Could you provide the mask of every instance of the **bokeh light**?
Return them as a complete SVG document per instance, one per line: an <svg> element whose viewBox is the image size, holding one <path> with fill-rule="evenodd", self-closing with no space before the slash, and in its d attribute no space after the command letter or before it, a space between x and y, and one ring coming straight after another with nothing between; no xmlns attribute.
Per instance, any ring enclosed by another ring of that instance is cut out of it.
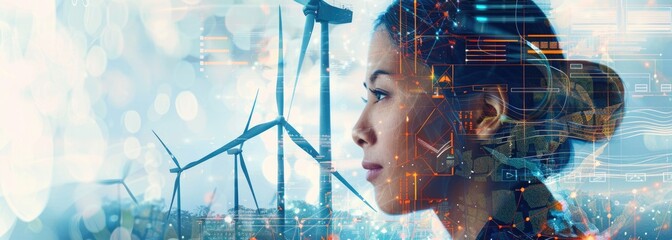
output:
<svg viewBox="0 0 672 240"><path fill-rule="evenodd" d="M106 228L106 215L102 208L96 206L92 206L84 210L82 214L82 220L87 230L93 233L96 233Z"/></svg>
<svg viewBox="0 0 672 240"><path fill-rule="evenodd" d="M13 212L9 207L4 199L0 198L0 238L7 235L11 234L11 231L14 226L16 219L16 217Z"/></svg>
<svg viewBox="0 0 672 240"><path fill-rule="evenodd" d="M270 156L265 157L261 165L263 166L262 171L264 177L270 184L277 185L278 175L278 168L277 156L270 155ZM292 173L292 168L290 164L285 157L284 162L285 173L284 171L285 182L291 179Z"/></svg>
<svg viewBox="0 0 672 240"><path fill-rule="evenodd" d="M91 118L85 118L80 120L71 122L64 130L63 137L63 146L65 155L69 157L65 159L65 163L70 172L71 176L78 180L87 182L95 179L97 175L97 171L101 166L105 158L104 156L107 142L104 138L101 130L97 122Z"/></svg>
<svg viewBox="0 0 672 240"><path fill-rule="evenodd" d="M128 132L132 133L136 133L140 130L142 122L142 120L138 112L131 110L132 111L127 111L124 115L123 122L125 127Z"/></svg>
<svg viewBox="0 0 672 240"><path fill-rule="evenodd" d="M141 146L140 142L137 138L133 137L128 137L124 142L123 149L124 147L124 152L125 156L129 159L136 159L140 156L141 152Z"/></svg>
<svg viewBox="0 0 672 240"><path fill-rule="evenodd" d="M158 114L162 115L166 114L169 111L171 102L170 98L167 94L163 93L159 93L156 97L153 104L154 108L154 109Z"/></svg>
<svg viewBox="0 0 672 240"><path fill-rule="evenodd" d="M183 91L178 94L175 100L175 105L177 113L182 120L186 121L190 121L195 119L198 113L199 106L198 101L195 96L191 91Z"/></svg>

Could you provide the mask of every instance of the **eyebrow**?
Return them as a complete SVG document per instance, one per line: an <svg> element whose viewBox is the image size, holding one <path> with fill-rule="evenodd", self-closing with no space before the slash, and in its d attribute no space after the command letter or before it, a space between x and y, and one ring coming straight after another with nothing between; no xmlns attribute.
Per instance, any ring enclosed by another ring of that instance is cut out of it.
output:
<svg viewBox="0 0 672 240"><path fill-rule="evenodd" d="M391 75L391 73L387 72L388 71L377 69L379 70L376 70L370 75L369 80L372 83L374 83L376 79L377 79L379 75ZM365 81L363 84L365 88L368 88L368 86Z"/></svg>

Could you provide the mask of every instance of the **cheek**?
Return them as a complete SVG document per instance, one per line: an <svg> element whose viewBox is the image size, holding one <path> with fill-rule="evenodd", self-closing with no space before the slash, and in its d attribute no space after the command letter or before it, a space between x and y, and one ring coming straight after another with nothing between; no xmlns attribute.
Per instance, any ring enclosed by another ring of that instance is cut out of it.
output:
<svg viewBox="0 0 672 240"><path fill-rule="evenodd" d="M406 121L408 111L406 111L396 104L390 104L391 106L381 109L376 115L378 116L373 124L375 125L374 129L379 140L386 142L388 144L394 144L390 147L398 148L401 144L405 142L406 132L410 130L409 122Z"/></svg>
<svg viewBox="0 0 672 240"><path fill-rule="evenodd" d="M424 104L415 106L413 112L413 117L410 122L412 131L409 139L410 143L413 147L415 161L423 161L423 165L427 169L423 169L423 172L445 172L448 166L447 158L447 154L454 154L453 149L452 151L454 134L451 125L441 112L430 102Z"/></svg>

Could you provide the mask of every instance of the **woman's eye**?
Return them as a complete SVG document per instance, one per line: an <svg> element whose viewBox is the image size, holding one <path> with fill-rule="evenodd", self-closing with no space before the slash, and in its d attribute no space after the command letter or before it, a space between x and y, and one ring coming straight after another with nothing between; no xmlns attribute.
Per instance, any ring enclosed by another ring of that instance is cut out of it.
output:
<svg viewBox="0 0 672 240"><path fill-rule="evenodd" d="M376 100L376 102L378 102L386 98L388 95L387 93L377 89L373 90L370 90L373 95L375 96Z"/></svg>
<svg viewBox="0 0 672 240"><path fill-rule="evenodd" d="M387 94L383 93L385 92L376 91L372 94L376 96L376 102L380 101L381 100L382 100L387 97Z"/></svg>
<svg viewBox="0 0 672 240"><path fill-rule="evenodd" d="M388 97L389 94L384 91L377 89L368 89L371 95L369 95L369 98L372 94L374 98L375 96L375 102L373 103L376 103ZM368 97L360 97L362 101L366 104L370 101L366 98Z"/></svg>

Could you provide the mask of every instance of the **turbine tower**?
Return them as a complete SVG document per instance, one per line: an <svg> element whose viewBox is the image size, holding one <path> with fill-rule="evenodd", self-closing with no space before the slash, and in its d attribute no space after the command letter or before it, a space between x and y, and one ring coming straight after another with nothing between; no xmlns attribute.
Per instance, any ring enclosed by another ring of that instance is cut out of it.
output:
<svg viewBox="0 0 672 240"><path fill-rule="evenodd" d="M210 214L212 205L214 202L215 197L217 189L218 188L214 188L212 194L211 192L211 197L205 211L205 215L202 217L207 218L208 218Z"/></svg>
<svg viewBox="0 0 672 240"><path fill-rule="evenodd" d="M258 212L259 208L255 193L253 189L247 168L242 154L244 142L242 142L239 148L233 148L226 151L230 155L234 155L234 237L237 238L237 234L239 226L239 206L238 173L238 163L240 158L241 171L242 170L244 174L255 203ZM252 108L245 127L244 133L248 131L251 119L255 108L258 95L258 89L257 91Z"/></svg>
<svg viewBox="0 0 672 240"><path fill-rule="evenodd" d="M178 161L171 151L169 149L155 131L152 131L154 135L155 135L169 155L176 166L176 168L170 169L170 172L176 174L176 177L174 185L174 189L172 194L171 201L166 218L166 222L168 222L174 201L177 193L177 231L178 239L181 239L182 235L181 234L181 199L180 184L180 180L181 174L183 170L180 166ZM165 223L163 233L165 235Z"/></svg>
<svg viewBox="0 0 672 240"><path fill-rule="evenodd" d="M333 170L331 162L332 158L331 153L330 95L329 54L329 24L343 24L352 22L352 11L347 9L338 8L328 4L323 0L294 0L304 5L303 11L306 16L304 31L297 71L288 114L288 119L291 112L291 108L302 65L311 36L315 21L321 24L321 51L320 92L320 125L319 156L317 160L320 165L320 186L318 218L321 220L318 234L321 238L326 239L331 235L332 220L332 189L331 176L330 172Z"/></svg>
<svg viewBox="0 0 672 240"><path fill-rule="evenodd" d="M311 27L315 19L323 24L322 28L323 52L322 56L323 64L322 69L321 104L321 134L326 137L321 138L320 143L323 156L283 117L284 105L284 70L281 9L279 7L279 47L278 70L276 90L276 98L278 117L274 120L256 125L226 144L203 157L182 167L178 166L169 171L178 174L175 186L179 186L179 173L183 172L227 151L264 132L276 126L278 127L278 196L277 200L278 222L278 233L280 238L284 238L285 207L284 196L284 153L283 132L286 131L292 141L321 165L321 192L328 193L321 196L321 202L328 202L328 206L323 203L322 207L327 210L322 212L326 218L325 224L331 223L329 210L331 206L331 174L335 177L356 196L371 209L376 210L354 188L339 172L331 168L330 140L329 110L328 61L328 44L326 49L324 43L328 43L328 23L344 23L351 18L352 13L348 10L337 11L338 9L321 1L312 6L319 6L322 12L307 14L314 17L308 17ZM302 54L302 59L308 44L304 43ZM175 187L178 192L178 208L179 206L179 188ZM324 233L326 239L327 229Z"/></svg>
<svg viewBox="0 0 672 240"><path fill-rule="evenodd" d="M137 206L138 202L137 199L131 191L127 184L125 182L126 177L127 177L130 170L131 166L130 162L127 162L124 166L122 174L122 177L119 179L115 179L99 180L98 183L104 185L115 185L119 184L123 186L126 190L129 195L135 203Z"/></svg>
<svg viewBox="0 0 672 240"><path fill-rule="evenodd" d="M126 177L127 177L130 170L131 166L130 162L126 162L126 163L123 168L122 177L118 179L114 179L100 180L97 183L104 185L123 185L127 192L134 202L135 202L136 206L138 205L137 199L131 191L127 184L125 182ZM120 200L119 187L117 190L119 209L119 227L121 227L121 222L123 218L122 215L121 198Z"/></svg>

